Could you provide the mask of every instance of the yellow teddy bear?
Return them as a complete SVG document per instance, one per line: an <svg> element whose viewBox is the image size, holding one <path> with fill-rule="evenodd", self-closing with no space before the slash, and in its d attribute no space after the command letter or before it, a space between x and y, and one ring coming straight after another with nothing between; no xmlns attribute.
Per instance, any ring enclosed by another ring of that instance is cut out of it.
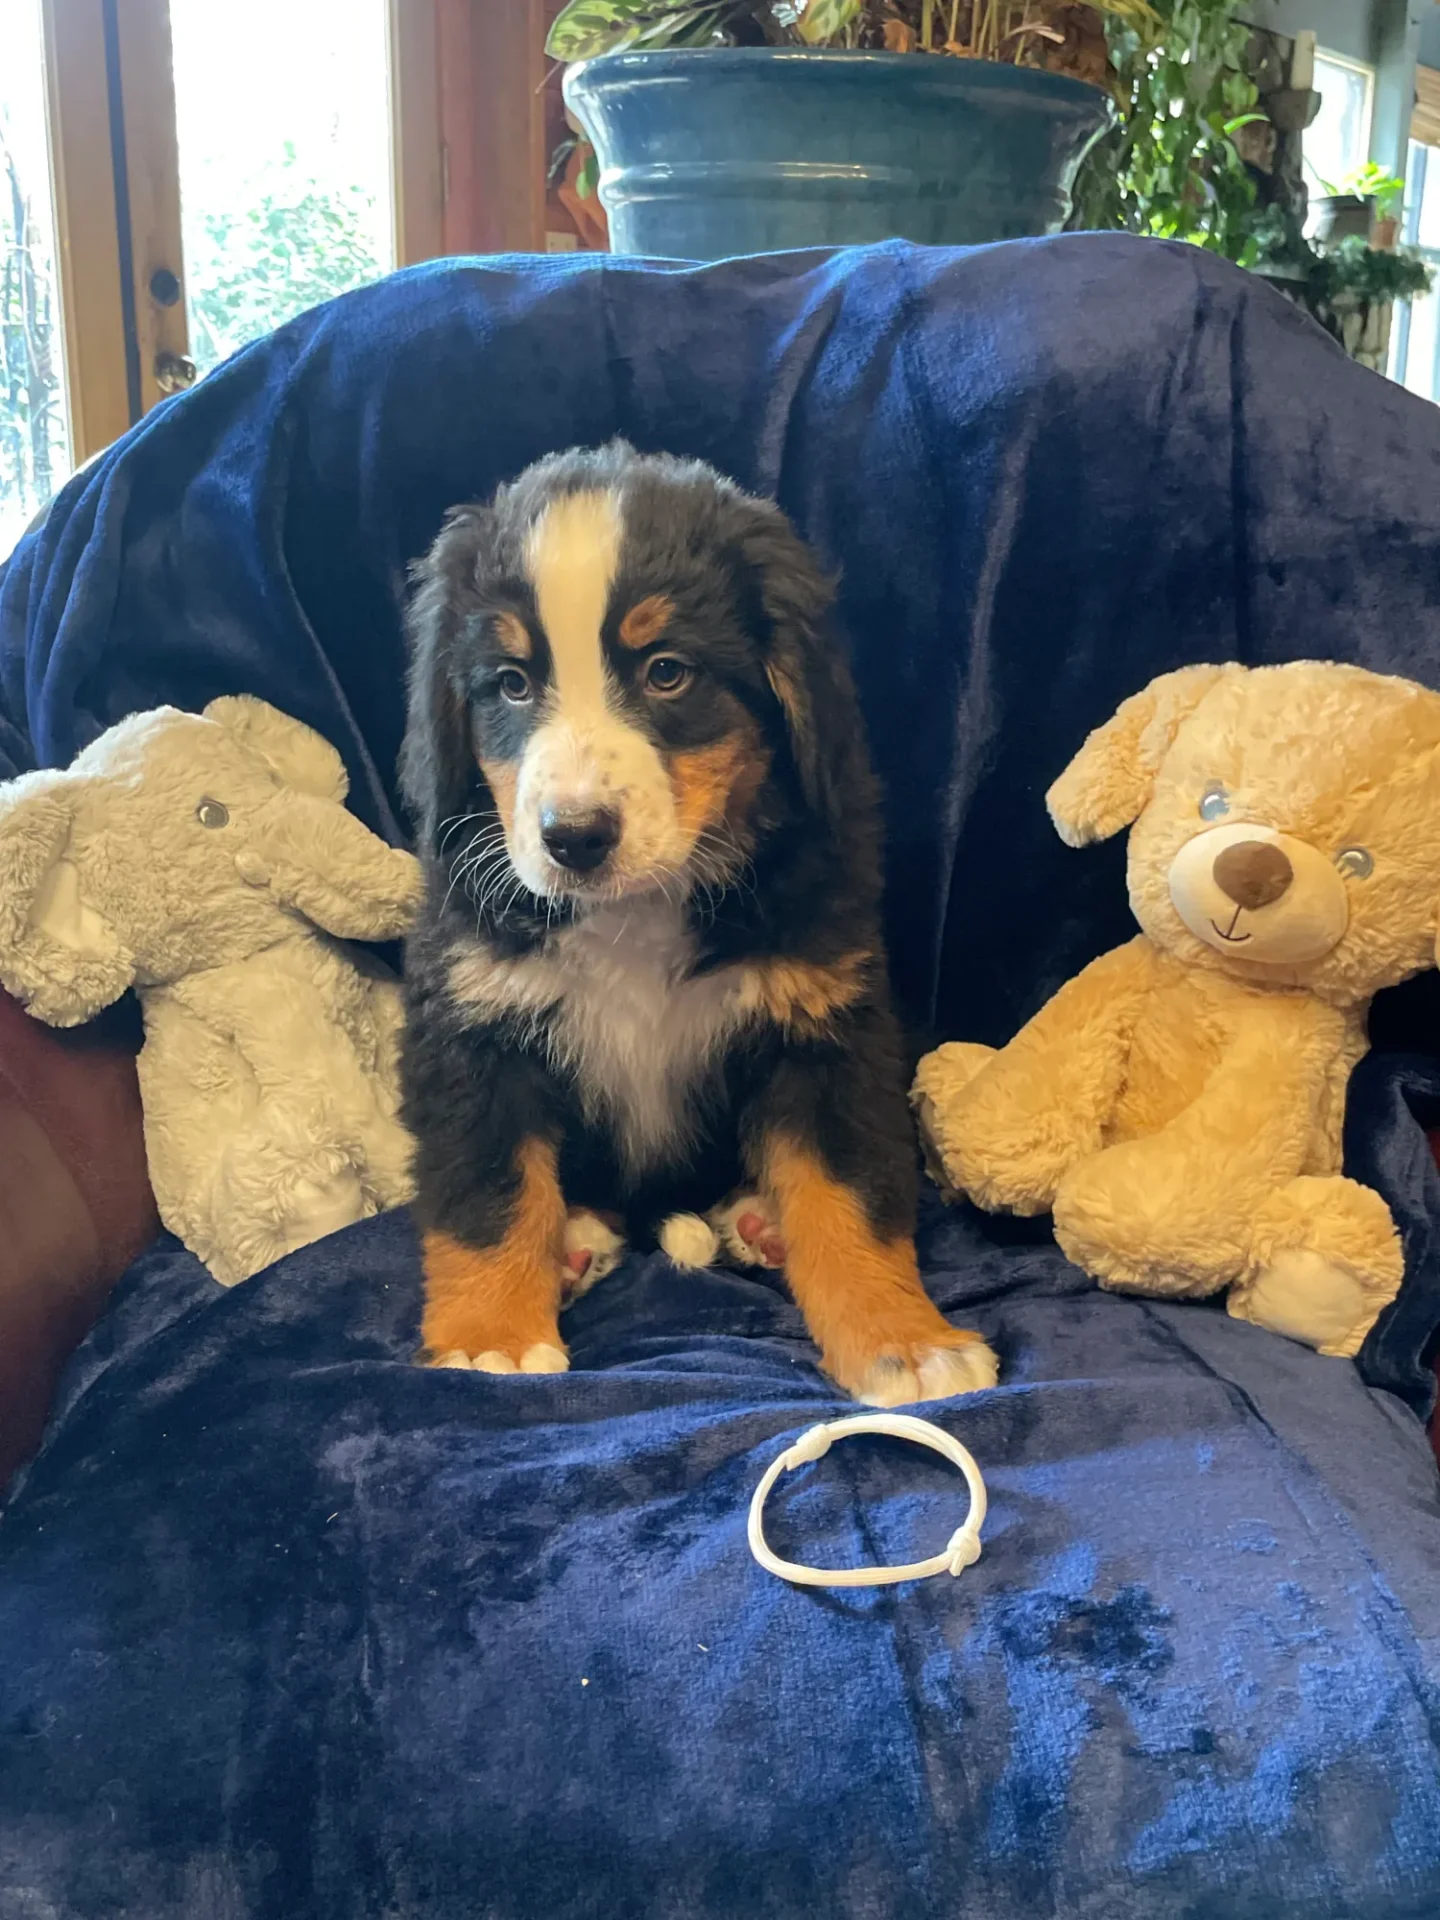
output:
<svg viewBox="0 0 1440 1920"><path fill-rule="evenodd" d="M1435 963L1440 893L1440 693L1349 666L1306 662L1276 667L1194 666L1160 676L1091 735L1046 797L1061 838L1078 847L1129 827L1128 894L1142 934L1080 972L1002 1049L948 1044L922 1061L912 1094L932 1165L946 1186L989 1210L1052 1215L1065 1254L1108 1288L1189 1299L1229 1289L1229 1312L1337 1355L1353 1355L1404 1277L1400 1241L1383 1199L1340 1173L1346 1081L1367 1048L1366 1011L1374 993Z"/></svg>

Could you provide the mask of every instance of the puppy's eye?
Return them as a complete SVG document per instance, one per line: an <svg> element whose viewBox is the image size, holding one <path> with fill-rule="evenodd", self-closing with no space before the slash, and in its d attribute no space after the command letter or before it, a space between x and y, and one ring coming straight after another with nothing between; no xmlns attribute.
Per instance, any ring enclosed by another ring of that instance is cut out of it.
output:
<svg viewBox="0 0 1440 1920"><path fill-rule="evenodd" d="M661 654L651 659L645 670L644 681L645 691L660 697L673 697L686 690L694 679L694 670L689 664L675 656Z"/></svg>
<svg viewBox="0 0 1440 1920"><path fill-rule="evenodd" d="M497 686L502 698L511 704L519 705L527 703L532 698L532 684L528 675L518 667L508 666L501 669L497 676Z"/></svg>
<svg viewBox="0 0 1440 1920"><path fill-rule="evenodd" d="M229 821L229 811L223 803L207 796L201 799L195 810L195 816L200 825L208 829L217 829L225 827Z"/></svg>
<svg viewBox="0 0 1440 1920"><path fill-rule="evenodd" d="M1366 848L1356 846L1343 850L1336 856L1336 866L1342 874L1358 879L1368 878L1374 870L1374 858Z"/></svg>
<svg viewBox="0 0 1440 1920"><path fill-rule="evenodd" d="M1228 814L1230 805L1228 793L1224 786L1218 783L1210 783L1203 792L1198 805L1198 813L1203 820L1212 821L1223 817Z"/></svg>

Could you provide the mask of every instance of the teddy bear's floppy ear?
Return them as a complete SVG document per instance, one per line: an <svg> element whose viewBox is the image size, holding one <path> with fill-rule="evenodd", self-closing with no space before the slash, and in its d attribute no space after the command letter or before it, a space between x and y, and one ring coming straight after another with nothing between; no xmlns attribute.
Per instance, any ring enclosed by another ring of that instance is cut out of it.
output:
<svg viewBox="0 0 1440 1920"><path fill-rule="evenodd" d="M1247 671L1236 665L1194 665L1163 674L1121 704L1115 715L1092 733L1046 794L1046 803L1060 837L1071 847L1107 839L1135 821L1148 802L1156 773L1179 728L1221 676Z"/></svg>
<svg viewBox="0 0 1440 1920"><path fill-rule="evenodd" d="M339 753L320 734L258 698L246 695L217 697L204 708L204 717L220 724L246 747L260 755L287 786L323 799L342 803L348 791L348 778Z"/></svg>

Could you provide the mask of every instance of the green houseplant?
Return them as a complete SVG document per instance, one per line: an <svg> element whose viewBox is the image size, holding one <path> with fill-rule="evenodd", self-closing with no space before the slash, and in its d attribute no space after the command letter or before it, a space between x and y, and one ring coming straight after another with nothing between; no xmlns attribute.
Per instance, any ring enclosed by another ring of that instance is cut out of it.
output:
<svg viewBox="0 0 1440 1920"><path fill-rule="evenodd" d="M1234 0L1157 0L1144 14L1109 17L1105 23L1119 111L1113 128L1089 154L1077 185L1075 224L1189 241L1247 265L1254 259L1255 185L1235 140L1242 129L1260 120L1257 88L1247 69L1251 29L1236 18Z"/></svg>
<svg viewBox="0 0 1440 1920"><path fill-rule="evenodd" d="M1355 359L1381 373L1386 367L1395 301L1412 299L1431 291L1435 272L1413 248L1378 248L1356 233L1329 244L1310 241L1295 216L1273 207L1255 227L1256 267L1274 276L1274 285L1302 307ZM1390 191L1388 175L1382 182L1383 190Z"/></svg>
<svg viewBox="0 0 1440 1920"><path fill-rule="evenodd" d="M1069 213L1069 191L1079 159L1110 117L1103 17L1145 18L1147 0L778 0L571 0L552 25L547 50L568 64L565 99L599 153L601 190L617 249L705 257L789 246L845 244L897 235L930 242L964 243L1057 229Z"/></svg>
<svg viewBox="0 0 1440 1920"><path fill-rule="evenodd" d="M1313 204L1318 215L1315 237L1323 243L1338 242L1353 237L1368 242L1377 228L1384 228L1384 246L1393 246L1404 190L1404 181L1371 161L1335 184L1316 177L1322 193Z"/></svg>

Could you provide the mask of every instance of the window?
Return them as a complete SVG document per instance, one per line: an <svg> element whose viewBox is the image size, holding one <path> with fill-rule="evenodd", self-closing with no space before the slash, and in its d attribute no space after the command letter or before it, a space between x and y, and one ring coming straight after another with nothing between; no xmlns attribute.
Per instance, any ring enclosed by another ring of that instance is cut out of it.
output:
<svg viewBox="0 0 1440 1920"><path fill-rule="evenodd" d="M73 467L117 438L159 399L303 309L411 261L435 256L444 244L440 21L473 23L478 56L493 5L533 7L537 0L245 0L0 0L0 562Z"/></svg>
<svg viewBox="0 0 1440 1920"><path fill-rule="evenodd" d="M1369 156L1375 70L1363 63L1320 49L1315 54L1314 87L1322 96L1316 119L1303 135L1303 153L1307 184L1313 197L1338 190L1341 182L1364 166Z"/></svg>
<svg viewBox="0 0 1440 1920"><path fill-rule="evenodd" d="M211 0L169 0L177 128L184 283L191 355L200 373L305 308L385 274L395 263L388 113L386 0L247 0L243 10Z"/></svg>
<svg viewBox="0 0 1440 1920"><path fill-rule="evenodd" d="M1440 400L1440 287L1436 291L1398 307L1392 338L1389 375L1415 393L1433 401ZM1402 237L1406 244L1418 247L1433 266L1440 270L1440 148L1412 140L1409 146L1405 203Z"/></svg>
<svg viewBox="0 0 1440 1920"><path fill-rule="evenodd" d="M46 122L45 65L39 0L21 0L5 9L3 58L0 62L0 557L7 553L70 469L68 421L64 383L63 321L55 271L57 244Z"/></svg>

